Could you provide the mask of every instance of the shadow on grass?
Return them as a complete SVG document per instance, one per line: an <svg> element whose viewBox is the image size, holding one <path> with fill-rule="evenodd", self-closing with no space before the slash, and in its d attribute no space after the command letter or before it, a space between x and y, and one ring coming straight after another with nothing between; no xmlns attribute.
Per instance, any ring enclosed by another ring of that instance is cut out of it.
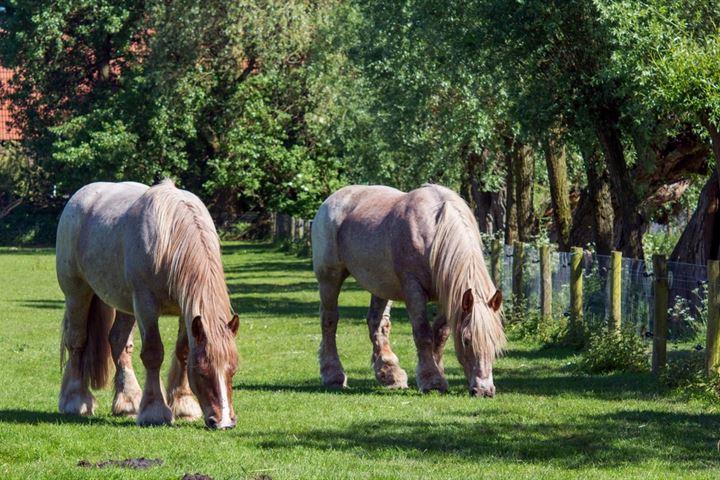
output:
<svg viewBox="0 0 720 480"><path fill-rule="evenodd" d="M293 272L304 272L312 274L312 262L308 259L302 259L298 260L288 256L288 259L279 261L275 260L243 263L239 265L232 265L225 268L225 272L230 276L261 272L265 273L280 272L286 272L290 274Z"/></svg>
<svg viewBox="0 0 720 480"><path fill-rule="evenodd" d="M233 390L244 391L273 392L279 392L286 391L304 393L322 393L344 395L355 395L382 394L388 392L399 392L384 389L375 381L360 379L355 380L349 379L347 388L333 388L322 385L319 377L314 380L309 380L298 382L270 383L240 383L233 386Z"/></svg>
<svg viewBox="0 0 720 480"><path fill-rule="evenodd" d="M65 304L64 300L56 300L45 299L41 300L29 300L17 301L16 303L24 307L42 309L64 309Z"/></svg>
<svg viewBox="0 0 720 480"><path fill-rule="evenodd" d="M49 255L54 255L56 249L48 247L41 248L23 247L14 247L0 246L0 255L22 255L26 256Z"/></svg>
<svg viewBox="0 0 720 480"><path fill-rule="evenodd" d="M0 424L4 423L13 424L59 424L99 425L126 426L136 426L134 421L120 417L111 419L100 416L83 416L64 414L57 412L40 411L16 409L10 409L6 410L0 410Z"/></svg>
<svg viewBox="0 0 720 480"><path fill-rule="evenodd" d="M370 456L385 457L388 448L419 461L436 462L448 456L471 461L496 461L545 465L549 464L568 469L588 467L612 468L648 462L667 462L698 470L717 467L719 458L716 446L720 421L719 415L695 415L644 410L622 410L614 413L583 416L544 422L519 422L514 420L498 419L492 411L472 416L465 421L449 421L445 419L414 421L393 420L355 422L343 429L316 429L297 435L263 441L260 446L266 448L306 448L329 452L343 450L353 452L361 449Z"/></svg>

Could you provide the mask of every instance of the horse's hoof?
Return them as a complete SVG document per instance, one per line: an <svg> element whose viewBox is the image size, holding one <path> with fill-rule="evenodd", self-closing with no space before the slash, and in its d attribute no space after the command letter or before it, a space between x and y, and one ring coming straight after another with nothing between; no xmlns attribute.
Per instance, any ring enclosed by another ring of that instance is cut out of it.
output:
<svg viewBox="0 0 720 480"><path fill-rule="evenodd" d="M431 391L438 391L441 393L447 392L448 388L448 382L444 377L436 374L424 374L421 372L417 372L417 381L418 389L423 393L427 393Z"/></svg>
<svg viewBox="0 0 720 480"><path fill-rule="evenodd" d="M404 389L408 388L408 377L406 372L395 363L386 362L379 358L374 363L375 376L378 382L387 388L392 389Z"/></svg>
<svg viewBox="0 0 720 480"><path fill-rule="evenodd" d="M94 414L97 403L93 395L89 392L71 392L69 393L61 394L59 401L59 409L60 413L68 414L89 416Z"/></svg>
<svg viewBox="0 0 720 480"><path fill-rule="evenodd" d="M139 391L123 392L117 392L113 400L112 407L112 414L116 416L125 416L132 417L136 416L139 410L141 396L141 392Z"/></svg>
<svg viewBox="0 0 720 480"><path fill-rule="evenodd" d="M329 375L322 375L322 382L324 387L335 389L340 389L347 388L347 376L342 372Z"/></svg>
<svg viewBox="0 0 720 480"><path fill-rule="evenodd" d="M171 398L171 408L174 418L189 421L194 421L202 416L202 411L198 402L192 394L183 394L181 395L173 395Z"/></svg>
<svg viewBox="0 0 720 480"><path fill-rule="evenodd" d="M173 419L171 409L163 402L158 401L146 405L142 405L136 421L139 426L148 426L171 425Z"/></svg>

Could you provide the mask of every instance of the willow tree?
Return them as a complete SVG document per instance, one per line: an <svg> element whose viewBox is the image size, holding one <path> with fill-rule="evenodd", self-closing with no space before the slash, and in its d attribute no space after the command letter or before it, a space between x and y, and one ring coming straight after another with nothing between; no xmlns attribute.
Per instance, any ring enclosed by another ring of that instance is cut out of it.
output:
<svg viewBox="0 0 720 480"><path fill-rule="evenodd" d="M604 15L616 25L613 32L623 48L624 54L617 59L640 80L642 101L679 123L685 122L705 131L714 157L715 169L702 190L696 210L673 253L672 258L689 262L702 263L711 258L720 258L720 243L718 201L720 161L720 11L710 2L699 0L671 1L667 0L627 0L619 2L602 2Z"/></svg>

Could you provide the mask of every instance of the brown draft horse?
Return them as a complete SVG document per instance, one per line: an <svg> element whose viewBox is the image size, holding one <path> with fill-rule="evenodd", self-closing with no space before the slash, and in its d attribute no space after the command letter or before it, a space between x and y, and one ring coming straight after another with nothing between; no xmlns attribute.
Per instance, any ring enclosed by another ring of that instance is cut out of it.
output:
<svg viewBox="0 0 720 480"><path fill-rule="evenodd" d="M61 362L68 353L59 399L59 410L64 413L92 415L96 402L88 387L101 388L109 379L111 357L116 369L112 414L136 416L138 425L171 424L174 417L192 419L203 415L207 426L213 428L232 428L235 424L231 382L238 360L235 338L239 325L238 317L232 314L221 262L219 239L207 209L197 197L165 181L151 188L137 183L94 183L81 188L69 201L60 218L57 237L57 276L66 304L62 330ZM170 371L167 402L158 376L164 353L158 326L158 317L163 314L180 315L178 337ZM141 358L147 373L142 395L132 367L132 332L136 319L142 336Z"/></svg>
<svg viewBox="0 0 720 480"><path fill-rule="evenodd" d="M321 205L312 225L313 264L320 291L322 338L319 354L322 382L328 386L343 387L347 381L336 349L336 331L338 320L338 296L344 280L351 274L372 295L367 321L373 347L372 362L377 380L389 388L407 388L407 376L390 347L390 310L393 299L404 301L411 321L418 358L416 374L418 388L423 392L447 389L442 357L445 342L452 330L457 358L463 366L471 396L493 396L495 392L492 373L492 363L505 344L501 310L501 294L492 283L483 257L478 227L472 212L461 198L449 189L434 185L425 185L408 193L384 186L348 186L334 193ZM431 327L428 321L426 308L429 301L438 301L439 313Z"/></svg>

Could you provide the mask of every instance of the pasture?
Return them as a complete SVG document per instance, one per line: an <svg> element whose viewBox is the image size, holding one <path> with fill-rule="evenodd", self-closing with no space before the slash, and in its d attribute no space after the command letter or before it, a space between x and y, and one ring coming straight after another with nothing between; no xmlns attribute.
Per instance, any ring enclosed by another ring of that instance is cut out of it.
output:
<svg viewBox="0 0 720 480"><path fill-rule="evenodd" d="M53 250L0 249L0 475L4 478L147 478L180 479L185 473L202 473L215 479L372 478L718 478L720 468L720 415L716 406L680 398L663 389L649 374L582 375L572 368L574 351L542 349L536 344L510 338L508 353L495 364L494 374L498 395L493 399L469 398L464 377L449 342L446 361L450 393L421 395L413 387L407 391L387 391L377 386L369 361L372 352L364 319L370 295L348 282L340 298L339 351L349 378L349 390L329 391L320 386L317 356L320 334L316 285L308 259L286 255L263 243L225 243L222 254L232 301L241 319L238 343L242 362L234 381L237 428L227 431L208 431L200 421L155 428L138 428L131 419L110 417L111 389L97 392L99 416L86 419L57 414L57 395L60 387L59 332L64 303L55 278ZM400 305L394 308L392 338L394 348L414 387L415 353L410 326ZM82 468L78 461L121 460L134 457L159 458L163 463L145 470ZM177 328L176 318L163 318L161 324L166 353L165 372ZM142 383L144 372L139 357L139 337L136 332L135 366Z"/></svg>

